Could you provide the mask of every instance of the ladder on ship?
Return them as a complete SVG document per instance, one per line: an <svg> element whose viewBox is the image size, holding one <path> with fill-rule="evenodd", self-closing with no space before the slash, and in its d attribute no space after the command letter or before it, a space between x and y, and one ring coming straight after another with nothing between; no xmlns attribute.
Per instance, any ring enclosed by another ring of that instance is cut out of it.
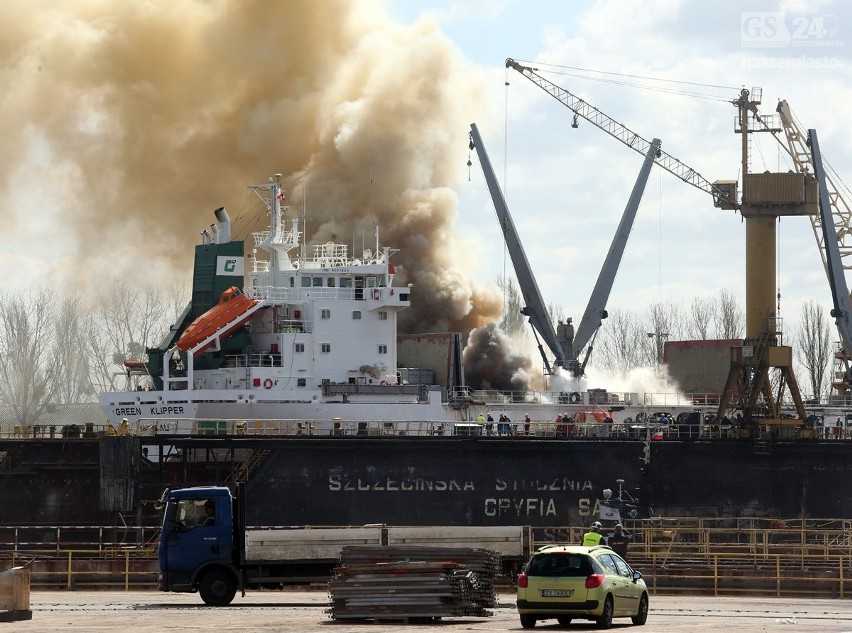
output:
<svg viewBox="0 0 852 633"><path fill-rule="evenodd" d="M227 479L227 483L245 483L250 479L251 475L260 465L264 461L271 451L267 449L252 449L246 459L238 463Z"/></svg>

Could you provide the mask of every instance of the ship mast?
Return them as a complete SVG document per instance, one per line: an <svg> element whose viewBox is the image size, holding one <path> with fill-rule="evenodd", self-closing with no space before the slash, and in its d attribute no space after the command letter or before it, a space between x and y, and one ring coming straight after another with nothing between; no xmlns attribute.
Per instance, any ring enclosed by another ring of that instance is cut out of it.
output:
<svg viewBox="0 0 852 633"><path fill-rule="evenodd" d="M300 233L298 229L298 218L293 218L291 223L292 227L289 231L285 230L285 225L282 215L282 211L290 207L281 204L284 198L283 188L281 182L282 174L276 173L274 178L270 178L268 184L248 186L265 202L270 220L270 231L256 234L257 247L270 252L270 272L293 270L294 266L289 253L300 245Z"/></svg>

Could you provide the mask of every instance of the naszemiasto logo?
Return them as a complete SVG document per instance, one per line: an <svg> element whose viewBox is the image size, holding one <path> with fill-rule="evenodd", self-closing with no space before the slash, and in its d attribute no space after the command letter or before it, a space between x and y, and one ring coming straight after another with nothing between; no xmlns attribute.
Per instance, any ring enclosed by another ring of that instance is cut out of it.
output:
<svg viewBox="0 0 852 633"><path fill-rule="evenodd" d="M741 12L741 44L743 48L812 48L845 46L845 42L839 38L838 16L829 14L819 15L810 15L790 14L783 12Z"/></svg>

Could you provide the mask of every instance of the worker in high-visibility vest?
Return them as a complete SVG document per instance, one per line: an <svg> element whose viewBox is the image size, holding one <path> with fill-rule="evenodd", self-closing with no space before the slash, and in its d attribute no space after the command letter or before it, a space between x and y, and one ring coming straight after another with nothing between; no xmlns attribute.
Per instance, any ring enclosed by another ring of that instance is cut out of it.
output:
<svg viewBox="0 0 852 633"><path fill-rule="evenodd" d="M589 531L584 534L583 539L583 546L591 547L594 546L607 544L606 538L601 534L602 525L598 520L592 523Z"/></svg>

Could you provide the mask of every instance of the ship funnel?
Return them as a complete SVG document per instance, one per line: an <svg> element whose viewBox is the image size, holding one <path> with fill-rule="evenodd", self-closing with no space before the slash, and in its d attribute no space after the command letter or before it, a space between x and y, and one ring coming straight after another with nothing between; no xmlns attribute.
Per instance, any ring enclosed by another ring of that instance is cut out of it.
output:
<svg viewBox="0 0 852 633"><path fill-rule="evenodd" d="M212 234L212 242L217 244L221 243L219 237L220 235L219 226L215 224L211 224L210 227Z"/></svg>
<svg viewBox="0 0 852 633"><path fill-rule="evenodd" d="M211 236L208 230L206 229L205 229L201 231L202 239L202 244L207 245L211 243Z"/></svg>
<svg viewBox="0 0 852 633"><path fill-rule="evenodd" d="M231 242L230 223L230 219L225 208L221 207L214 211L215 216L219 224L219 237L218 242L222 244Z"/></svg>

